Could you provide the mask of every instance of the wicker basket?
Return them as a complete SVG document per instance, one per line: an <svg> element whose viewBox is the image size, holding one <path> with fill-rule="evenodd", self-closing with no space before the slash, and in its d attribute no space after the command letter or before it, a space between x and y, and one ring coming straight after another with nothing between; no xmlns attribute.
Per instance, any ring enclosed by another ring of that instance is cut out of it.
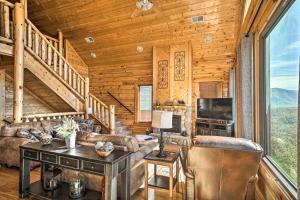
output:
<svg viewBox="0 0 300 200"><path fill-rule="evenodd" d="M111 154L112 151L107 152L105 151L96 150L96 153L101 157L106 157Z"/></svg>

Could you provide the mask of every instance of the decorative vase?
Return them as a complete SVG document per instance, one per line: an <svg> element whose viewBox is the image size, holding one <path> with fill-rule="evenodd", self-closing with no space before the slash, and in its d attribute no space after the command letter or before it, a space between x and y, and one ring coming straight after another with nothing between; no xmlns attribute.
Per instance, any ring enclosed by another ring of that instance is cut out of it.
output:
<svg viewBox="0 0 300 200"><path fill-rule="evenodd" d="M69 136L71 137L65 138L65 141L67 148L72 149L74 149L76 146L76 134L74 133Z"/></svg>

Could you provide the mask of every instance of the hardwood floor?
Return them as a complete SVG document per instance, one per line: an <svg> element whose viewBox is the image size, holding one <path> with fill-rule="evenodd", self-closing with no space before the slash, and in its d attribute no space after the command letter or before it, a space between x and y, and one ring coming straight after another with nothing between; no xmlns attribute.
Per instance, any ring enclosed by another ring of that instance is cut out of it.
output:
<svg viewBox="0 0 300 200"><path fill-rule="evenodd" d="M19 180L18 173L19 172L17 168L7 168L2 166L0 169L0 200L17 200L19 199L18 194L18 184ZM174 195L172 199L168 197L169 193L167 190L153 189L149 189L149 200L165 200L169 199L178 200L182 199L182 194L180 193L176 193L174 189ZM144 193L144 189L142 188L133 195L132 200L140 200L145 199ZM38 169L31 171L31 182L35 182L35 181L39 180L39 169Z"/></svg>

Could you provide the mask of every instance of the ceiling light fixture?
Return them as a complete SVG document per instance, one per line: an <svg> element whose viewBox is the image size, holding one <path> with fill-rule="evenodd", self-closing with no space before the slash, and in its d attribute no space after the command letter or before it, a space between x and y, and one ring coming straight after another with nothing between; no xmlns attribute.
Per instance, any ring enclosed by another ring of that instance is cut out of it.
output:
<svg viewBox="0 0 300 200"><path fill-rule="evenodd" d="M212 42L213 40L211 36L207 36L204 38L204 42L207 44L213 43Z"/></svg>
<svg viewBox="0 0 300 200"><path fill-rule="evenodd" d="M137 46L137 49L136 49L138 53L142 53L144 50L143 46Z"/></svg>
<svg viewBox="0 0 300 200"><path fill-rule="evenodd" d="M90 36L89 36L85 38L86 43L91 44L89 43L94 43L94 38Z"/></svg>
<svg viewBox="0 0 300 200"><path fill-rule="evenodd" d="M91 55L92 58L96 58L96 56L97 58L96 53L92 52Z"/></svg>
<svg viewBox="0 0 300 200"><path fill-rule="evenodd" d="M144 11L150 10L153 6L153 2L152 4L149 0L140 0L136 2L136 4L137 8L142 9Z"/></svg>

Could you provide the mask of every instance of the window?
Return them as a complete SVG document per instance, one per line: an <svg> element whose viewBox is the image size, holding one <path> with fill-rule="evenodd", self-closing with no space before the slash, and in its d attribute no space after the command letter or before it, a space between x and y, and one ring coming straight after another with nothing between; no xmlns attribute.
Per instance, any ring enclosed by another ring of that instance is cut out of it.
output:
<svg viewBox="0 0 300 200"><path fill-rule="evenodd" d="M138 121L141 122L151 122L152 118L152 86L146 85L148 86L139 86L138 97Z"/></svg>
<svg viewBox="0 0 300 200"><path fill-rule="evenodd" d="M273 25L265 35L264 40L264 54L265 90L265 131L265 149L267 157L276 168L291 185L297 186L297 134L298 112L298 98L299 76L300 39L300 0L296 0L289 8Z"/></svg>

